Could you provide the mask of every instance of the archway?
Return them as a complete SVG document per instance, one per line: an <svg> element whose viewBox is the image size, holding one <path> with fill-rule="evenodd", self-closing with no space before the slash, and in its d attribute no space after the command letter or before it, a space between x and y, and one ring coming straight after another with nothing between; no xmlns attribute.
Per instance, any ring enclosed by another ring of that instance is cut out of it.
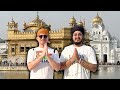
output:
<svg viewBox="0 0 120 90"><path fill-rule="evenodd" d="M104 53L103 58L104 63L107 63L107 54L105 54Z"/></svg>

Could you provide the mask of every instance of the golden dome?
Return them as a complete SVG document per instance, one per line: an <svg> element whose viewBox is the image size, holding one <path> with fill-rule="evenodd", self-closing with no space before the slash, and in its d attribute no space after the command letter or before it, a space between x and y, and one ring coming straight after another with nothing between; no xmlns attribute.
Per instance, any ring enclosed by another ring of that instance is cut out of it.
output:
<svg viewBox="0 0 120 90"><path fill-rule="evenodd" d="M100 18L97 12L97 15L94 19L93 17L92 23L97 22L102 22L103 21L101 17Z"/></svg>
<svg viewBox="0 0 120 90"><path fill-rule="evenodd" d="M40 23L45 24L45 22L43 22L43 21L38 18L40 17L38 17L32 21L27 24L30 26L36 26L42 24Z"/></svg>
<svg viewBox="0 0 120 90"><path fill-rule="evenodd" d="M43 20L40 20L38 14L37 17L33 20L27 24L26 23L22 24L24 25L24 30L29 30L29 29L33 30L37 30L42 27L50 27L50 26L46 24Z"/></svg>
<svg viewBox="0 0 120 90"><path fill-rule="evenodd" d="M75 20L74 16L70 19L70 23L76 23L76 18Z"/></svg>
<svg viewBox="0 0 120 90"><path fill-rule="evenodd" d="M13 19L12 17L12 21L7 23L9 24L6 26L12 26L13 28L13 26L17 27L18 26L18 22L17 24Z"/></svg>
<svg viewBox="0 0 120 90"><path fill-rule="evenodd" d="M80 22L78 22L79 27L80 26L84 26L82 21L80 19Z"/></svg>

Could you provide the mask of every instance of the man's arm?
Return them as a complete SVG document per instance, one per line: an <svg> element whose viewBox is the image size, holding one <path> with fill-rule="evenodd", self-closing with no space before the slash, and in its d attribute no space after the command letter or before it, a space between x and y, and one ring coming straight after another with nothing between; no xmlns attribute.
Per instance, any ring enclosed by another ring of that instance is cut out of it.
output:
<svg viewBox="0 0 120 90"><path fill-rule="evenodd" d="M39 55L36 59L32 61L27 64L28 68L30 71L37 65L38 65L38 62L39 64L42 59L44 55Z"/></svg>
<svg viewBox="0 0 120 90"><path fill-rule="evenodd" d="M47 55L48 61L51 66L54 70L59 71L60 69L60 64L55 61L48 55L48 57Z"/></svg>
<svg viewBox="0 0 120 90"><path fill-rule="evenodd" d="M84 60L80 60L79 63L80 65L89 70L93 72L96 72L97 68L97 64L93 64L88 62Z"/></svg>
<svg viewBox="0 0 120 90"><path fill-rule="evenodd" d="M63 70L70 67L74 62L76 60L74 58L70 58L70 59L64 62L61 62L60 69L61 70Z"/></svg>
<svg viewBox="0 0 120 90"><path fill-rule="evenodd" d="M64 62L61 62L61 65L60 70L63 70L70 67L75 61L76 59L76 47L74 51L74 52L71 58L68 60Z"/></svg>
<svg viewBox="0 0 120 90"><path fill-rule="evenodd" d="M45 55L46 51L45 53L45 49L40 56L38 53L37 55L35 59L36 60L33 60L27 63L27 66L30 71L37 65L39 64L42 59ZM29 54L28 52L28 56L30 60L31 58L30 59L31 55L29 55Z"/></svg>

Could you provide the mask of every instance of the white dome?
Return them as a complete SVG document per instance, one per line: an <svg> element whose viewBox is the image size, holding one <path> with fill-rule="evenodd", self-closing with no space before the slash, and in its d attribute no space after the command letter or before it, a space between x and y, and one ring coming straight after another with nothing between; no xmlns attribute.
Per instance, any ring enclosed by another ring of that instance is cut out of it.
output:
<svg viewBox="0 0 120 90"><path fill-rule="evenodd" d="M111 52L111 54L114 54L115 53L115 49L112 49Z"/></svg>
<svg viewBox="0 0 120 90"><path fill-rule="evenodd" d="M104 35L109 35L108 31L106 30L105 30L101 33Z"/></svg>

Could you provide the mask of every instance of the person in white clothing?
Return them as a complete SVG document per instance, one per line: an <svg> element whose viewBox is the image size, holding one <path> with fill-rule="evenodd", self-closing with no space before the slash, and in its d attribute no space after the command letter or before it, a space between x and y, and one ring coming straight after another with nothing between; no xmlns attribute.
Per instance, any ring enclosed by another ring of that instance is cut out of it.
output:
<svg viewBox="0 0 120 90"><path fill-rule="evenodd" d="M60 70L64 70L64 79L90 79L90 73L91 71L94 72L97 70L97 65L96 56L94 51L92 47L88 46L83 44L84 36L85 32L84 27L78 26L77 25L72 28L71 29L72 44L68 46L65 47L62 52L60 57L61 67L60 65Z"/></svg>
<svg viewBox="0 0 120 90"><path fill-rule="evenodd" d="M60 67L59 55L57 50L54 51L54 49L50 48L47 43L48 43L48 32L50 32L46 29L44 28L40 28L42 29L38 30L36 37L37 42L38 40L39 45L38 47L30 49L28 52L27 59L27 66L30 72L30 79L53 79L53 76L54 70L59 71Z"/></svg>

